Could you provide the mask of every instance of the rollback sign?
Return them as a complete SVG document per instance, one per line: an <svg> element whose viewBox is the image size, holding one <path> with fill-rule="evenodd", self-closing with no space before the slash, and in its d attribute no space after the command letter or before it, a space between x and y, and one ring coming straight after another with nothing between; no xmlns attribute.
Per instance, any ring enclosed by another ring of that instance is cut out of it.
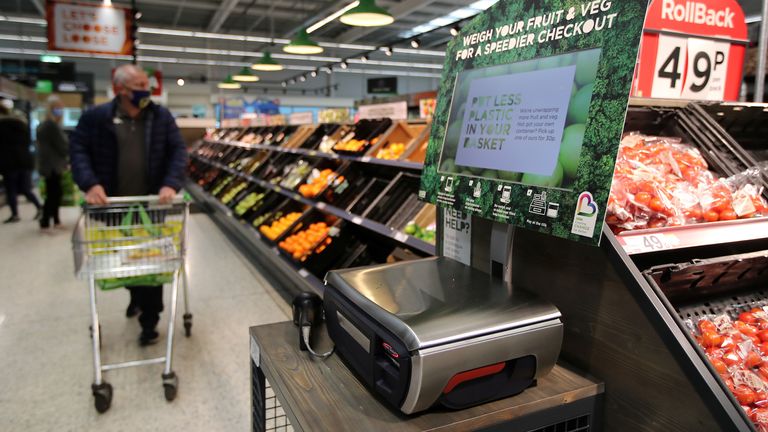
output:
<svg viewBox="0 0 768 432"><path fill-rule="evenodd" d="M501 0L467 24L449 44L420 187L420 198L469 216L477 216L593 245L599 244L616 156L622 132L647 4L647 0L531 0L523 1Z"/></svg>
<svg viewBox="0 0 768 432"><path fill-rule="evenodd" d="M747 39L747 28L743 11L736 0L653 0L649 8L642 39L640 58L633 95L641 97L666 98L676 98L692 100L738 101L743 74L743 68Z"/></svg>

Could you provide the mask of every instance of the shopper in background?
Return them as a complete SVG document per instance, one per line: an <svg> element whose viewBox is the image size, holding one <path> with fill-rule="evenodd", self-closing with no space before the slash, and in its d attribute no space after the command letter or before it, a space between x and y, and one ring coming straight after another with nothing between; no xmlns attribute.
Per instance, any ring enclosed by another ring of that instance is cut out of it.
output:
<svg viewBox="0 0 768 432"><path fill-rule="evenodd" d="M37 127L38 159L38 173L45 178L45 188L46 194L40 226L43 231L49 230L51 221L56 228L62 228L59 213L63 194L62 185L62 175L67 168L68 160L68 140L60 125L62 120L64 107L63 103L56 97L50 97L46 112L46 119Z"/></svg>
<svg viewBox="0 0 768 432"><path fill-rule="evenodd" d="M182 185L186 166L186 147L173 117L167 109L152 103L150 99L149 79L144 71L135 65L122 65L114 71L113 86L116 97L110 102L96 107L82 115L76 129L71 137L70 154L74 180L86 194L86 201L93 205L105 205L109 203L109 196L130 196L158 194L162 203L170 202ZM158 334L155 330L162 308L162 286L130 287L131 301L126 312L128 318L141 311L139 318L142 328L139 340L142 346L157 342Z"/></svg>
<svg viewBox="0 0 768 432"><path fill-rule="evenodd" d="M13 104L11 100L3 99L0 103L0 173L3 177L8 204L12 215L3 223L12 223L20 221L18 210L18 195L22 194L37 208L36 219L41 216L41 206L39 200L32 191L32 185L31 176L34 164L34 159L30 149L31 143L29 129L27 122L12 113Z"/></svg>

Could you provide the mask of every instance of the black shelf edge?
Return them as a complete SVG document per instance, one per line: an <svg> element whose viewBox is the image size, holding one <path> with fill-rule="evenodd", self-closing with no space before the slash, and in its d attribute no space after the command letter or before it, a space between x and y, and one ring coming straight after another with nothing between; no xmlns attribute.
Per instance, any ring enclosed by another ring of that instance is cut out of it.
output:
<svg viewBox="0 0 768 432"><path fill-rule="evenodd" d="M421 163L397 160L390 160L380 159L368 156L352 156L333 153L328 153L300 148L286 148L278 146L259 144L247 144L235 141L228 141L206 140L205 143L226 145L245 148L271 151L315 157L338 160L344 160L348 161L373 164L398 168L412 170L423 170L423 164Z"/></svg>
<svg viewBox="0 0 768 432"><path fill-rule="evenodd" d="M436 255L436 246L426 242L385 225L359 216L325 203L311 200L306 198L295 192L283 188L277 185L249 176L222 164L207 159L192 155L194 159L198 160L259 185L263 188L271 190L296 201L360 226L384 236L392 238L402 244L430 255Z"/></svg>
<svg viewBox="0 0 768 432"><path fill-rule="evenodd" d="M276 265L281 266L290 273L298 275L302 281L306 283L306 288L322 296L324 289L324 282L305 269L299 266L279 252L278 248L270 245L265 242L258 230L246 223L234 217L232 211L194 183L188 181L185 188L195 200L222 216L218 221L226 224L228 229L239 236L241 241L255 249L255 253L250 255L259 257L258 259L267 261L266 265Z"/></svg>

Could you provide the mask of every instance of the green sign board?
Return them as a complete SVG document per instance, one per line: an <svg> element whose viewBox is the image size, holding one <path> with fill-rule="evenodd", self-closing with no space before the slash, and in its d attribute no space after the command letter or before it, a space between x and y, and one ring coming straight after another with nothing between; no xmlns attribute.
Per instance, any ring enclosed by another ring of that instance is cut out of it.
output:
<svg viewBox="0 0 768 432"><path fill-rule="evenodd" d="M584 2L565 0L502 0L469 22L449 44L421 182L420 197L439 206L580 242L599 244L612 178L615 160L620 142L647 4L647 0L599 0Z"/></svg>
<svg viewBox="0 0 768 432"><path fill-rule="evenodd" d="M36 85L36 92L42 94L48 94L53 92L53 85L52 81L48 80L37 80Z"/></svg>

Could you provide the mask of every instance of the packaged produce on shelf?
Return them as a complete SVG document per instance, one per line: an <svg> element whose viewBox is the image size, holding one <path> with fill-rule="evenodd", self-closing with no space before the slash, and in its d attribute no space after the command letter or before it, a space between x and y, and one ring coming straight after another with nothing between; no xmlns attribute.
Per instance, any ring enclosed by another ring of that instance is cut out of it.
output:
<svg viewBox="0 0 768 432"><path fill-rule="evenodd" d="M392 143L377 151L376 158L388 160L396 160L400 158L403 154L405 152L406 146L404 143Z"/></svg>
<svg viewBox="0 0 768 432"><path fill-rule="evenodd" d="M235 208L235 213L237 216L241 216L258 204L263 200L266 194L262 192L261 193L253 192L249 194L238 203Z"/></svg>
<svg viewBox="0 0 768 432"><path fill-rule="evenodd" d="M285 174L280 182L280 186L289 189L293 189L297 187L306 176L310 173L312 168L308 162L304 160L299 161L286 167Z"/></svg>
<svg viewBox="0 0 768 432"><path fill-rule="evenodd" d="M279 243L279 247L291 255L296 261L304 261L311 253L322 253L328 245L332 244L332 239L328 236L330 232L330 227L324 222L318 222L312 224L306 229L296 233L288 237Z"/></svg>
<svg viewBox="0 0 768 432"><path fill-rule="evenodd" d="M333 148L334 151L355 152L361 152L369 145L369 141L363 140L351 139L351 140L339 142Z"/></svg>
<svg viewBox="0 0 768 432"><path fill-rule="evenodd" d="M700 223L768 216L768 207L761 195L762 189L756 186L759 174L759 167L732 178L720 178L708 169L708 164L697 149L681 142L680 138L664 137L653 137L635 133L626 135L621 142L614 173L614 179L608 203L608 213L606 221L616 233L626 230L679 226Z"/></svg>
<svg viewBox="0 0 768 432"><path fill-rule="evenodd" d="M765 307L757 307L748 311L740 313L734 321L728 313L692 319L686 322L695 340L704 351L708 360L723 380L759 431L768 432L768 312Z"/></svg>
<svg viewBox="0 0 768 432"><path fill-rule="evenodd" d="M259 232L269 239L274 240L278 237L295 222L300 218L302 214L297 212L292 212L276 220L269 226L263 225L259 227Z"/></svg>
<svg viewBox="0 0 768 432"><path fill-rule="evenodd" d="M211 192L212 195L216 196L228 185L235 179L235 176L228 176L215 186Z"/></svg>
<svg viewBox="0 0 768 432"><path fill-rule="evenodd" d="M330 153L337 142L337 140L335 140L331 137L327 135L326 135L322 137L322 138L318 148L320 152L326 153Z"/></svg>
<svg viewBox="0 0 768 432"><path fill-rule="evenodd" d="M406 226L404 230L405 234L411 235L428 243L435 244L436 228L435 224L431 224L425 227L418 225L415 221L411 221Z"/></svg>
<svg viewBox="0 0 768 432"><path fill-rule="evenodd" d="M299 185L299 193L306 198L315 198L328 186L333 186L342 183L344 180L344 176L339 176L331 169L322 169L324 170L313 169L307 180L306 184Z"/></svg>

